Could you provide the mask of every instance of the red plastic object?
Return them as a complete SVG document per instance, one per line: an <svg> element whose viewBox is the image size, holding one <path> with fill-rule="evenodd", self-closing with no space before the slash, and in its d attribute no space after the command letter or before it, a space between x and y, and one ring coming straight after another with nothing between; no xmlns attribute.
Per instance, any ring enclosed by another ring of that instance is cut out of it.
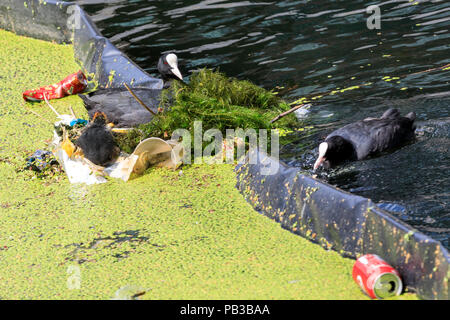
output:
<svg viewBox="0 0 450 320"><path fill-rule="evenodd" d="M27 101L39 101L44 100L44 93L48 100L61 98L66 96L75 94L83 92L87 86L87 80L85 76L81 70L68 76L64 79L56 84L45 86L38 89L28 90L23 93L23 98Z"/></svg>

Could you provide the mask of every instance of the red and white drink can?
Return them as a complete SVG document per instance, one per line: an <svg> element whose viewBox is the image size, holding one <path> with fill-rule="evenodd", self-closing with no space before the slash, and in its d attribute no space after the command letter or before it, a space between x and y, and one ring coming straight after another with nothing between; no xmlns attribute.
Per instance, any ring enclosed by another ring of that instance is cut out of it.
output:
<svg viewBox="0 0 450 320"><path fill-rule="evenodd" d="M382 299L398 295L402 292L403 286L402 281L398 272L377 255L372 254L368 254L358 258L354 265L352 275L355 281L363 290L367 295L373 299Z"/></svg>

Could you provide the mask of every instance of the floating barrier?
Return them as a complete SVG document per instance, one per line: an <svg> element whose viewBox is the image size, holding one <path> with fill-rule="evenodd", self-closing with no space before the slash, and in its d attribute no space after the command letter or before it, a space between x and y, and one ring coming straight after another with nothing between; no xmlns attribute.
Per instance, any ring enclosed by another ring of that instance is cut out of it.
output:
<svg viewBox="0 0 450 320"><path fill-rule="evenodd" d="M255 154L251 154L240 164L236 167L237 177L237 187L256 210L280 223L283 228L316 242L328 250L334 250L346 257L355 258L367 254L377 254L399 272L406 287L417 292L420 297L426 299L448 299L449 255L441 243L419 232L381 209L369 199L348 193L306 175L302 175L297 168L290 167L274 158L255 150ZM272 175L263 175L271 171L277 167L277 173Z"/></svg>

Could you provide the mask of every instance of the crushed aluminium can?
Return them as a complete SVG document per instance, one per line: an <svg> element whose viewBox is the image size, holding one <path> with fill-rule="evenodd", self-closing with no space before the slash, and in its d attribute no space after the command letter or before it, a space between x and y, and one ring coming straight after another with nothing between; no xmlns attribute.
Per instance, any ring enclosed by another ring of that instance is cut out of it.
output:
<svg viewBox="0 0 450 320"><path fill-rule="evenodd" d="M46 86L36 89L28 90L23 93L23 98L27 101L40 101L44 100L44 95L49 100L61 98L66 96L75 94L83 92L87 86L87 81L86 77L81 70L66 77L66 78L55 84Z"/></svg>
<svg viewBox="0 0 450 320"><path fill-rule="evenodd" d="M373 254L368 254L361 257L355 262L352 273L353 279L370 298L375 299L382 299L399 295L402 291L403 287L402 281L398 272L391 266L378 256Z"/></svg>

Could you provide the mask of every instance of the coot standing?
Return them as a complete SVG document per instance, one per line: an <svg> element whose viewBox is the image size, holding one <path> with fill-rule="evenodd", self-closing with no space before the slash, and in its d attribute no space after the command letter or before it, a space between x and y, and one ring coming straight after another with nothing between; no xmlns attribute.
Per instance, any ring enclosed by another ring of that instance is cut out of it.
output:
<svg viewBox="0 0 450 320"><path fill-rule="evenodd" d="M322 165L326 168L332 167L345 161L361 160L391 149L397 148L415 138L415 127L414 123L416 116L415 112L410 112L405 116L401 116L398 110L391 108L386 111L380 118L369 118L349 124L341 128L336 130L327 136L324 142L319 145L319 155L314 165L314 170Z"/></svg>

